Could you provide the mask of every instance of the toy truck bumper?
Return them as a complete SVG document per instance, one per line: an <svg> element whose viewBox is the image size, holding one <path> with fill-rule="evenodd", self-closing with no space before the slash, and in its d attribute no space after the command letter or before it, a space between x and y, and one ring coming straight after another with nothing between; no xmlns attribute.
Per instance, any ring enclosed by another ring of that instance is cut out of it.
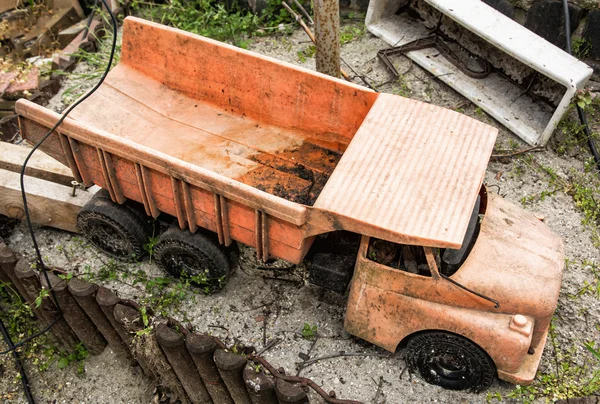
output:
<svg viewBox="0 0 600 404"><path fill-rule="evenodd" d="M499 379L504 380L517 385L527 385L532 383L536 375L545 345L548 333L547 329L538 346L534 348L535 353L526 355L520 368L515 373L511 373L498 369L498 375Z"/></svg>

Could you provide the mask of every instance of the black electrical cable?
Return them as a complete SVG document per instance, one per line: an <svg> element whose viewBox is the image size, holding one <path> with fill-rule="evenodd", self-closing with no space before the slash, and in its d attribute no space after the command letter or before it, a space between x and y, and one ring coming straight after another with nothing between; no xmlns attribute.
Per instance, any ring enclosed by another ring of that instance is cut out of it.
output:
<svg viewBox="0 0 600 404"><path fill-rule="evenodd" d="M580 120L584 128L584 132L586 136L588 141L588 145L593 156L600 175L600 156L597 149L590 130L585 113L582 108L576 105L577 112ZM569 54L572 54L571 41L570 17L569 13L569 9L567 0L563 0L563 4L565 20L565 30L567 50Z"/></svg>
<svg viewBox="0 0 600 404"><path fill-rule="evenodd" d="M109 59L105 71L99 80L93 88L73 104L67 108L60 118L55 124L33 147L27 156L21 168L20 177L21 193L27 226L33 243L39 267L43 274L47 284L50 285L46 267L43 261L39 248L31 220L24 183L25 171L28 162L33 154L41 145L62 123L71 111L85 100L98 89L105 79L109 72L113 61L116 47L118 23L106 0L100 0L110 15L113 31L113 35ZM0 354L6 354L11 352L41 335L49 331L63 316L54 291L51 287L50 293L58 312L57 317L42 330L15 344L7 350L0 352Z"/></svg>
<svg viewBox="0 0 600 404"><path fill-rule="evenodd" d="M28 404L36 404L34 399L29 385L29 381L24 367L23 366L18 352L13 350L12 353L15 360L16 366L21 376L21 379ZM3 322L0 317L0 330L6 343L10 348L14 347L14 344Z"/></svg>
<svg viewBox="0 0 600 404"><path fill-rule="evenodd" d="M83 40L86 40L89 32L89 29L91 26L92 21L95 15L95 12L97 4L97 0L95 0L94 6L93 7L88 17L87 23L82 35Z"/></svg>

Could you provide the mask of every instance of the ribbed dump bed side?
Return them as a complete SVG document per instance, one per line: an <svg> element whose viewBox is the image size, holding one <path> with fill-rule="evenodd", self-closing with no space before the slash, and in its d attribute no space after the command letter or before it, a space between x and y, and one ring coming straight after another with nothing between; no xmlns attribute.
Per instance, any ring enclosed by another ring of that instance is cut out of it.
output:
<svg viewBox="0 0 600 404"><path fill-rule="evenodd" d="M381 94L377 100L313 206L339 217L342 228L374 236L433 246L457 248L461 245L497 134L497 129L459 113L429 104L391 95Z"/></svg>

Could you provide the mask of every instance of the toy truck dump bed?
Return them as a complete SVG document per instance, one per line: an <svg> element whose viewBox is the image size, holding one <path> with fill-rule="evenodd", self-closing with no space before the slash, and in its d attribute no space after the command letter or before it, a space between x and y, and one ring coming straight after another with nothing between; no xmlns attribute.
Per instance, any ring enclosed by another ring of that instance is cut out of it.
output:
<svg viewBox="0 0 600 404"><path fill-rule="evenodd" d="M135 18L125 19L121 60L98 90L73 112L41 149L71 167L76 178L88 186L96 184L108 190L114 202L123 203L127 198L143 203L148 215L156 217L163 212L178 218L179 225L194 232L199 226L215 232L224 245L236 240L255 247L263 260L272 255L297 263L302 260L316 234L343 229L399 242L418 242L437 247L460 247L496 136L496 129L453 111L396 96L379 94L355 85L201 37ZM37 141L59 116L25 100L17 104L23 135L31 142Z"/></svg>

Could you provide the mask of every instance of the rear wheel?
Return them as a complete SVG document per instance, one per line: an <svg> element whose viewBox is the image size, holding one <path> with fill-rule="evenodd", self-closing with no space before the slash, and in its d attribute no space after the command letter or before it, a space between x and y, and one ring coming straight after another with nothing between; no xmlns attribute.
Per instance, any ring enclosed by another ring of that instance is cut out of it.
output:
<svg viewBox="0 0 600 404"><path fill-rule="evenodd" d="M462 390L481 391L490 386L496 376L496 369L494 363L480 347L465 338L453 334L442 332L430 332L417 335L410 340L407 346L407 357L409 368L420 375L423 379L429 383L453 390Z"/></svg>
<svg viewBox="0 0 600 404"><path fill-rule="evenodd" d="M206 292L213 292L224 287L231 270L231 266L227 252L220 248L215 241L208 236L201 233L193 234L186 230L182 230L176 227L172 227L161 235L154 249L156 261L162 268L174 277L187 277L194 285L205 288Z"/></svg>
<svg viewBox="0 0 600 404"><path fill-rule="evenodd" d="M85 237L96 247L112 257L126 261L132 261L140 259L145 253L144 247L152 233L152 224L145 216L130 206L116 204L106 197L106 191L102 190L82 208L77 217L77 226Z"/></svg>

